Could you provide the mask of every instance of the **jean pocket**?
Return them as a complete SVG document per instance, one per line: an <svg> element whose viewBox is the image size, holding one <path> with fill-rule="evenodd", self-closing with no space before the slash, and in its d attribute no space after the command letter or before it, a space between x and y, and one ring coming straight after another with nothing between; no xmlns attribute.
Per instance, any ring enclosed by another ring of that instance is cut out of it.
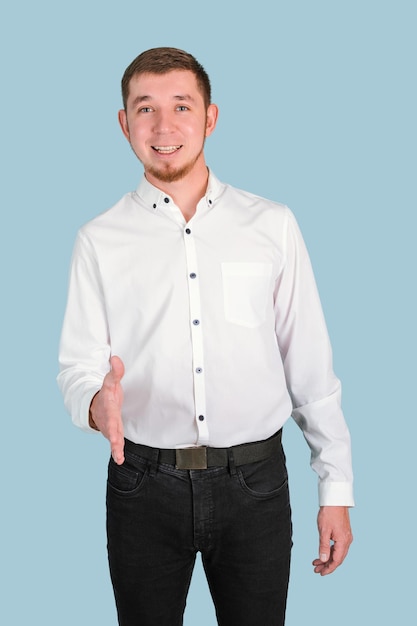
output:
<svg viewBox="0 0 417 626"><path fill-rule="evenodd" d="M222 267L222 272L224 307L224 313L227 321L250 328L257 327L265 321L270 289L270 281L272 270L272 263L256 262L223 262Z"/></svg>
<svg viewBox="0 0 417 626"><path fill-rule="evenodd" d="M135 495L143 486L148 474L147 463L140 464L136 463L135 466L129 463L128 458L128 453L125 453L126 460L121 466L115 463L111 456L108 467L108 478L107 483L109 488L113 491L121 495Z"/></svg>
<svg viewBox="0 0 417 626"><path fill-rule="evenodd" d="M246 493L255 498L260 499L269 499L288 491L288 477L285 463L283 455L271 457L265 460L243 465L237 468L237 476L241 487Z"/></svg>

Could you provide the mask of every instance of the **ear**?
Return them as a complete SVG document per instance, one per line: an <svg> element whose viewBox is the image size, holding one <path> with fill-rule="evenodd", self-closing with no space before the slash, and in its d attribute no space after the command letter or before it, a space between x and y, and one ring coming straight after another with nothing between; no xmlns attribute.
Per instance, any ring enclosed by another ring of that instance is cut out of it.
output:
<svg viewBox="0 0 417 626"><path fill-rule="evenodd" d="M127 140L130 142L130 136L129 129L127 121L126 111L123 109L118 111L118 117L119 123L120 125L123 133Z"/></svg>
<svg viewBox="0 0 417 626"><path fill-rule="evenodd" d="M218 109L217 105L213 104L210 104L207 109L206 129L205 136L207 137L212 134L215 128L217 122L218 114Z"/></svg>

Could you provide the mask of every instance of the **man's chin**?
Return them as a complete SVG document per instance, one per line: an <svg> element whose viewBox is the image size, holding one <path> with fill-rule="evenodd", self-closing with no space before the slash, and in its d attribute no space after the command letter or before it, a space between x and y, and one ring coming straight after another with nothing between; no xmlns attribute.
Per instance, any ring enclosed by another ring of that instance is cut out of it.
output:
<svg viewBox="0 0 417 626"><path fill-rule="evenodd" d="M157 168L149 167L145 168L145 172L151 176L155 179L161 182L168 183L172 183L180 180L184 178L191 170L193 166L192 165L188 165L181 168Z"/></svg>
<svg viewBox="0 0 417 626"><path fill-rule="evenodd" d="M148 168L147 172L155 179L161 182L168 183L172 183L180 180L185 177L188 171L182 170L177 170L173 171L169 170L165 171L155 170L149 170Z"/></svg>

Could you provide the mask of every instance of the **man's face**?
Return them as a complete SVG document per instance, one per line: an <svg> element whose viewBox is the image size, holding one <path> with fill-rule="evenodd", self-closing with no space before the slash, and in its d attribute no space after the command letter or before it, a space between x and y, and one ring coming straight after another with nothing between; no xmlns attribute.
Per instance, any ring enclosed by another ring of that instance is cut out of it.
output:
<svg viewBox="0 0 417 626"><path fill-rule="evenodd" d="M212 104L206 109L203 97L198 87L195 75L189 70L174 70L162 75L148 73L135 76L131 79L126 109L119 112L119 119L123 132L139 160L143 163L147 178L152 182L173 182L181 179L194 170L205 167L203 151L205 138L214 130L217 118L217 107Z"/></svg>

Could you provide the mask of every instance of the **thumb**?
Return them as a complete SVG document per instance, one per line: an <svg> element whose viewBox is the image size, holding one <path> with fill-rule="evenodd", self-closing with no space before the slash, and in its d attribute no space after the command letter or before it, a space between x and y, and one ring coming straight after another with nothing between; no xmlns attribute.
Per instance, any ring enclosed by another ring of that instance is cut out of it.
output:
<svg viewBox="0 0 417 626"><path fill-rule="evenodd" d="M112 356L110 361L111 367L109 374L111 378L113 383L119 383L123 376L124 376L125 370L123 362L118 356Z"/></svg>
<svg viewBox="0 0 417 626"><path fill-rule="evenodd" d="M322 531L320 534L319 553L319 558L321 562L325 563L329 560L330 556L330 534L326 533Z"/></svg>

